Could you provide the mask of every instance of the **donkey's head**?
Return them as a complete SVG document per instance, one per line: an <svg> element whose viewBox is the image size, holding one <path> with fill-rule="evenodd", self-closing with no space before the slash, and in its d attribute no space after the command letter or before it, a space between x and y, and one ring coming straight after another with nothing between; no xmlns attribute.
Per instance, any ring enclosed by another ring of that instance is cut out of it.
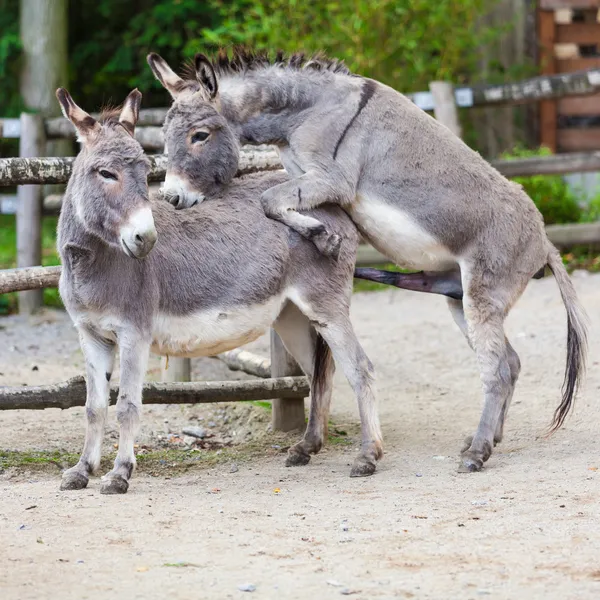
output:
<svg viewBox="0 0 600 600"><path fill-rule="evenodd" d="M155 76L172 96L174 101L166 117L164 125L165 150L167 154L167 173L163 188L164 197L178 209L190 207L204 200L205 195L211 195L233 178L237 171L239 159L239 146L235 134L219 111L218 84L215 72L210 62L204 55L198 54L195 59L195 78L188 80L181 79L161 57L153 53L148 56L148 62Z"/></svg>
<svg viewBox="0 0 600 600"><path fill-rule="evenodd" d="M68 92L63 88L59 88L56 93L64 115L74 126L82 148L75 162L69 187L76 214L86 231L95 235L111 246L121 248L129 257L142 258L148 254L155 244L157 236L149 200L147 180L149 163L140 145L133 137L141 100L141 93L136 89L129 94L121 110L108 113L98 121L75 104Z"/></svg>

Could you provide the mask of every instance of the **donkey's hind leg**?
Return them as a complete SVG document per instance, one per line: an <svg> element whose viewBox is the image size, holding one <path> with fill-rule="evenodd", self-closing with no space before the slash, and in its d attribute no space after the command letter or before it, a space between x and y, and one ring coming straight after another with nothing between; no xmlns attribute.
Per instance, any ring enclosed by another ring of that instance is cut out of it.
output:
<svg viewBox="0 0 600 600"><path fill-rule="evenodd" d="M134 443L139 427L142 404L142 390L149 352L149 344L140 339L138 335L128 332L119 336L120 358L120 372L119 395L116 406L116 413L119 426L119 446L113 469L102 478L101 494L121 494L127 492L129 484L136 462L134 451Z"/></svg>
<svg viewBox="0 0 600 600"><path fill-rule="evenodd" d="M373 366L359 342L348 317L339 318L335 321L315 322L315 327L330 348L337 365L341 367L356 396L361 420L361 450L352 467L350 477L356 477L372 475L376 469L376 463L383 455L383 448L377 404L374 386L374 371Z"/></svg>
<svg viewBox="0 0 600 600"><path fill-rule="evenodd" d="M518 355L508 340L509 339L505 339L508 353L508 360L511 372L512 388L511 392L504 405L502 411L499 421L497 425L494 437L494 444L500 443L503 438L503 432L506 418L512 399L521 368L521 363Z"/></svg>
<svg viewBox="0 0 600 600"><path fill-rule="evenodd" d="M505 339L511 376L512 388L508 397L502 408L501 415L497 425L494 437L494 445L501 442L503 437L503 430L506 417L514 392L515 387L520 373L521 365L519 357L507 338ZM469 339L468 328L464 314L462 300L448 298L448 305L452 315L456 323L464 335L471 349L474 348ZM473 436L469 436L465 439L463 451L467 450L471 445L473 440Z"/></svg>
<svg viewBox="0 0 600 600"><path fill-rule="evenodd" d="M310 460L310 455L318 453L324 444L327 433L327 424L332 391L332 381L335 368L330 352L311 325L309 321L294 304L288 303L273 326L275 330L281 338L286 348L296 360L311 382L311 399L308 423L303 439L289 449L286 466L295 466L306 465Z"/></svg>
<svg viewBox="0 0 600 600"><path fill-rule="evenodd" d="M461 471L479 471L491 455L495 437L501 425L501 421L510 401L516 382L516 376L513 376L514 360L504 333L503 324L508 307L502 305L501 297L517 298L521 290L514 294L507 294L508 288L495 295L488 287L480 285L475 286L471 283L463 299L463 318L467 325L468 339L477 356L484 393L484 405L479 425L472 439L466 441L469 445L462 451ZM462 329L460 312L460 307L451 305L455 319Z"/></svg>
<svg viewBox="0 0 600 600"><path fill-rule="evenodd" d="M62 476L61 490L83 489L88 485L89 475L95 473L100 466L102 441L109 402L110 380L114 364L115 350L115 345L109 341L104 339L94 332L84 328L79 329L80 344L84 355L86 367L86 430L84 447L79 462L73 467L65 471Z"/></svg>

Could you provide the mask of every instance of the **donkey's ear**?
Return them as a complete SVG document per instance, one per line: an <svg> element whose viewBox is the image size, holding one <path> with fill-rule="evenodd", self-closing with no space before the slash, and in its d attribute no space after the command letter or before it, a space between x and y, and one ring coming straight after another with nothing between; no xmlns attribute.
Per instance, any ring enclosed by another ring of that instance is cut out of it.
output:
<svg viewBox="0 0 600 600"><path fill-rule="evenodd" d="M141 103L142 95L136 88L128 95L125 101L119 117L119 122L133 138L135 131L135 127L138 120L140 107Z"/></svg>
<svg viewBox="0 0 600 600"><path fill-rule="evenodd" d="M83 142L87 142L94 138L101 130L101 125L91 116L77 105L75 103L67 90L62 87L56 90L56 95L61 107L63 114L74 126L77 133L78 141Z"/></svg>
<svg viewBox="0 0 600 600"><path fill-rule="evenodd" d="M170 94L175 100L182 91L187 89L186 83L172 70L164 59L154 52L147 55L147 61L156 78Z"/></svg>
<svg viewBox="0 0 600 600"><path fill-rule="evenodd" d="M198 80L208 93L210 99L213 100L216 96L218 92L218 84L215 72L211 62L204 54L199 53L195 55L194 61L197 80Z"/></svg>

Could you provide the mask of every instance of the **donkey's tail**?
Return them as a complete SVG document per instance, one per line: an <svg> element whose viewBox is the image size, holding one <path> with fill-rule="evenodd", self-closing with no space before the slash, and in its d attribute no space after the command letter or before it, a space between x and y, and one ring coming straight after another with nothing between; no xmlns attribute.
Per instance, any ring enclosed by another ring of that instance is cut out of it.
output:
<svg viewBox="0 0 600 600"><path fill-rule="evenodd" d="M408 273L401 273L370 268L355 268L354 277L360 279L368 280L409 290L425 292L444 295L456 299L462 299L463 293L460 274L457 270L453 271L433 273L426 272Z"/></svg>
<svg viewBox="0 0 600 600"><path fill-rule="evenodd" d="M317 334L315 347L314 364L314 369L311 390L311 394L316 398L324 398L325 400L320 400L318 403L327 414L323 415L324 426L323 438L327 438L327 425L331 395L330 391L333 384L333 378L335 371L335 366L330 348L320 334Z"/></svg>
<svg viewBox="0 0 600 600"><path fill-rule="evenodd" d="M573 284L563 264L560 253L552 246L548 255L548 265L557 282L567 314L567 352L565 374L562 389L562 398L561 402L555 411L551 428L552 432L561 427L572 406L575 395L580 385L584 375L587 350L587 316L577 297Z"/></svg>

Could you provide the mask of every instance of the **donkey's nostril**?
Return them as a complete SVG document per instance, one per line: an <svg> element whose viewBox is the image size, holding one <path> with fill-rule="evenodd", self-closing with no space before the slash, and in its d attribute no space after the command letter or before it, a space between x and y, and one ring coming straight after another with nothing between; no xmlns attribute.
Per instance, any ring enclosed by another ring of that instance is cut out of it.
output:
<svg viewBox="0 0 600 600"><path fill-rule="evenodd" d="M180 197L179 195L172 195L170 199L171 204L176 207L179 205Z"/></svg>
<svg viewBox="0 0 600 600"><path fill-rule="evenodd" d="M143 241L142 237L138 234L136 234L135 238L136 242L137 242L141 244Z"/></svg>

